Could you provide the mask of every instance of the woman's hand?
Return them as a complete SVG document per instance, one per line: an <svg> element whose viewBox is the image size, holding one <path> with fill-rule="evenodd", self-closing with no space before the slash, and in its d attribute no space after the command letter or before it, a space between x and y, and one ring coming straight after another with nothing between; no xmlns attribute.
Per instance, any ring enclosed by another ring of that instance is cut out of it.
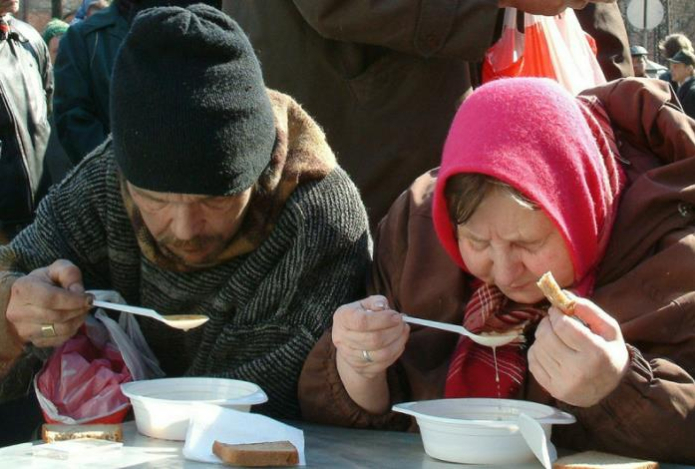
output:
<svg viewBox="0 0 695 469"><path fill-rule="evenodd" d="M409 326L403 322L399 313L388 308L387 300L382 296L373 296L341 307L335 312L333 319L332 339L336 349L336 364L342 381L351 397L357 404L373 413L382 413L388 409L389 395L386 379L386 371L402 354L409 335Z"/></svg>
<svg viewBox="0 0 695 469"><path fill-rule="evenodd" d="M80 270L67 260L59 260L47 267L36 269L26 276L19 279L12 285L10 298L6 312L6 318L12 325L22 343L30 342L39 347L52 347L59 346L73 336L84 320L91 307L92 296L85 294Z"/></svg>
<svg viewBox="0 0 695 469"><path fill-rule="evenodd" d="M578 9L582 9L590 3L613 3L617 0L499 0L499 8L510 7L516 8L527 13L540 15L553 16L561 13L568 8Z"/></svg>
<svg viewBox="0 0 695 469"><path fill-rule="evenodd" d="M548 316L541 321L535 333L536 341L528 351L529 369L537 381L555 398L572 405L583 407L593 406L609 394L617 387L629 365L629 354L618 324L614 319L596 305L585 299L578 299L574 311L575 316L583 321L587 326L551 307Z"/></svg>

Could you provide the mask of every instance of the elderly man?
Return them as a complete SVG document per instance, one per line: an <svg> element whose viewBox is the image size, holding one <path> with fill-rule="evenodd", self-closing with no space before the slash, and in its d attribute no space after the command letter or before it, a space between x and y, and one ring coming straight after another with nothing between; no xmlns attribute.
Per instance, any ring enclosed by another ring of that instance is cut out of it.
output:
<svg viewBox="0 0 695 469"><path fill-rule="evenodd" d="M288 96L266 90L258 62L247 39L236 23L218 10L202 4L187 7L150 8L137 16L116 58L111 93L112 135L44 200L35 222L0 252L0 310L5 312L0 323L0 363L4 363L0 394L3 399L25 392L33 371L49 350L74 335L90 309L89 289L116 289L131 304L140 304L166 314L204 314L211 318L203 327L185 333L141 317L141 329L168 376L195 375L235 378L256 382L269 394L269 402L259 410L278 417L298 418L297 382L305 356L330 322L332 310L360 294L369 257L367 218L356 188L336 162L318 125Z"/></svg>
<svg viewBox="0 0 695 469"><path fill-rule="evenodd" d="M47 120L53 87L53 81L48 49L38 32L29 25L12 17L19 9L19 0L0 0L0 246L12 239L17 232L31 222L37 203L45 189L42 183L44 156L50 132L50 127Z"/></svg>

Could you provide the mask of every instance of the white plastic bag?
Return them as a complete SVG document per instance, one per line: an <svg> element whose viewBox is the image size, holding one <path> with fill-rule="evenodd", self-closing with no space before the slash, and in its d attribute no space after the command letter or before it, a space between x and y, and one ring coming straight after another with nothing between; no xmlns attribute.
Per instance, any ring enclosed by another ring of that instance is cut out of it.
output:
<svg viewBox="0 0 695 469"><path fill-rule="evenodd" d="M72 424L87 423L116 423L122 421L131 406L120 390L120 384L125 382L156 378L164 376L153 353L147 344L136 320L131 314L121 313L118 324L102 310L98 309L94 317L88 316L83 327L77 334L56 349L43 368L34 378L34 389L47 422ZM124 303L123 298L115 291L92 291L98 300Z"/></svg>
<svg viewBox="0 0 695 469"><path fill-rule="evenodd" d="M551 17L524 13L524 30L523 34L516 29L518 10L508 7L505 11L504 27L500 39L487 51L483 68L483 81L487 82L497 78L525 76L545 77L554 79L575 95L584 90L605 83L605 78L596 57L595 41L583 31L573 10L569 9L560 15Z"/></svg>

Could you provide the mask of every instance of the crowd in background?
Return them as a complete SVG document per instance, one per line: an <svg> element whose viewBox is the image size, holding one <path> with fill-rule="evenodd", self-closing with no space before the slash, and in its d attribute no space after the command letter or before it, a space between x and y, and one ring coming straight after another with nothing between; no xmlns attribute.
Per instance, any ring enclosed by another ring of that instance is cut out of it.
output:
<svg viewBox="0 0 695 469"><path fill-rule="evenodd" d="M26 388L51 349L74 336L92 307L85 287L118 290L127 299L170 314L182 310L210 316L210 323L197 332L178 336L160 324L142 321L143 332L166 374L234 377L258 382L272 398L262 411L275 416L370 428L406 429L412 423L388 411L393 400L493 394L489 350L405 325L400 314L407 311L489 332L526 324L529 343L498 351L507 368L501 381L503 395L569 408L581 423L556 435L567 447L600 449L665 460L695 460L688 438L695 407L690 329L681 327L694 311L691 258L695 196L688 178L694 149L695 87L695 55L691 41L681 33L665 37L660 46L669 64L654 64L642 46L629 46L619 9L613 1L563 2L562 8L533 0L486 2L384 2L209 0L204 6L188 0L85 0L70 23L52 19L42 33L11 17L18 0L0 0L0 43L0 75L10 67L26 79L1 81L6 99L0 112L0 310L0 403L0 420L27 417L34 403ZM515 7L550 17L578 3L577 19L596 41L598 61L608 83L575 97L547 79L509 79L481 85L480 62L500 31L500 7ZM534 282L545 270L557 270L559 283L582 296L576 311L590 329L548 307ZM678 260L672 283L661 272ZM576 368L558 366L556 352ZM505 275L492 272L492 256Z"/></svg>

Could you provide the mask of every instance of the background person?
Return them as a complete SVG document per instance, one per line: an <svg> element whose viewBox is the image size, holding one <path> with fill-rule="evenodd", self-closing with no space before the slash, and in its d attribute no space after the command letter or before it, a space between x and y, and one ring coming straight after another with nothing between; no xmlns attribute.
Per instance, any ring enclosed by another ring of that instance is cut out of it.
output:
<svg viewBox="0 0 695 469"><path fill-rule="evenodd" d="M633 69L633 75L636 77L647 78L647 61L648 51L644 47L640 46L631 46L630 51Z"/></svg>
<svg viewBox="0 0 695 469"><path fill-rule="evenodd" d="M297 383L304 358L330 322L332 310L361 294L369 253L368 219L355 187L337 163L318 125L288 96L265 89L258 61L243 31L227 15L207 5L152 8L138 14L116 58L112 94L113 135L56 187L42 203L36 221L0 252L0 401L27 394L33 374L52 350L75 334L91 307L86 289L115 289L131 304L143 305L164 314L202 314L211 318L204 326L188 332L172 329L154 320L138 317L143 335L168 376L208 376L249 380L261 386L270 399L259 411L283 418L298 418Z"/></svg>
<svg viewBox="0 0 695 469"><path fill-rule="evenodd" d="M659 43L659 48L660 50L667 60L673 57L681 50L688 50L693 51L693 46L691 40L685 35L681 33L675 33L667 36ZM670 70L667 70L659 76L660 79L670 83L674 90L678 89L678 84L672 79Z"/></svg>
<svg viewBox="0 0 695 469"><path fill-rule="evenodd" d="M397 197L416 177L437 164L448 128L459 103L480 81L477 65L493 42L502 7L513 6L535 13L553 15L569 6L586 7L576 12L583 28L597 40L601 65L608 80L631 75L627 35L617 4L609 2L516 0L505 1L469 0L465 2L402 0L391 2L367 2L344 0L225 0L222 8L246 30L264 67L264 76L269 87L293 95L324 129L340 163L357 184L369 213L371 223L374 228Z"/></svg>
<svg viewBox="0 0 695 469"><path fill-rule="evenodd" d="M371 428L405 429L414 427L414 419L388 411L393 403L447 397L500 397L529 400L557 406L577 416L577 424L553 428L553 440L560 446L575 449L594 449L649 459L694 463L695 451L690 442L695 426L695 242L692 226L695 219L695 123L669 104L672 97L664 82L653 80L622 79L588 91L576 100L554 82L541 78L499 80L480 88L463 103L450 129L440 168L422 176L397 200L377 232L369 297L336 310L332 330L323 336L307 359L299 384L303 418L324 423ZM467 327L477 334L526 326L526 343L498 347L499 385L491 350L451 333L404 324L399 312ZM549 269L562 285L582 297L574 312L589 328L551 308L545 316L547 305L535 281Z"/></svg>
<svg viewBox="0 0 695 469"><path fill-rule="evenodd" d="M19 9L19 1L1 1L0 6L0 175L0 245L9 241L32 220L39 201L47 189L48 182L44 175L44 157L51 128L48 123L53 89L53 78L48 48L37 31L29 25L12 17Z"/></svg>
<svg viewBox="0 0 695 469"><path fill-rule="evenodd" d="M685 49L680 51L668 60L670 65L670 69L672 80L678 84L677 95L685 113L695 120L695 52Z"/></svg>

